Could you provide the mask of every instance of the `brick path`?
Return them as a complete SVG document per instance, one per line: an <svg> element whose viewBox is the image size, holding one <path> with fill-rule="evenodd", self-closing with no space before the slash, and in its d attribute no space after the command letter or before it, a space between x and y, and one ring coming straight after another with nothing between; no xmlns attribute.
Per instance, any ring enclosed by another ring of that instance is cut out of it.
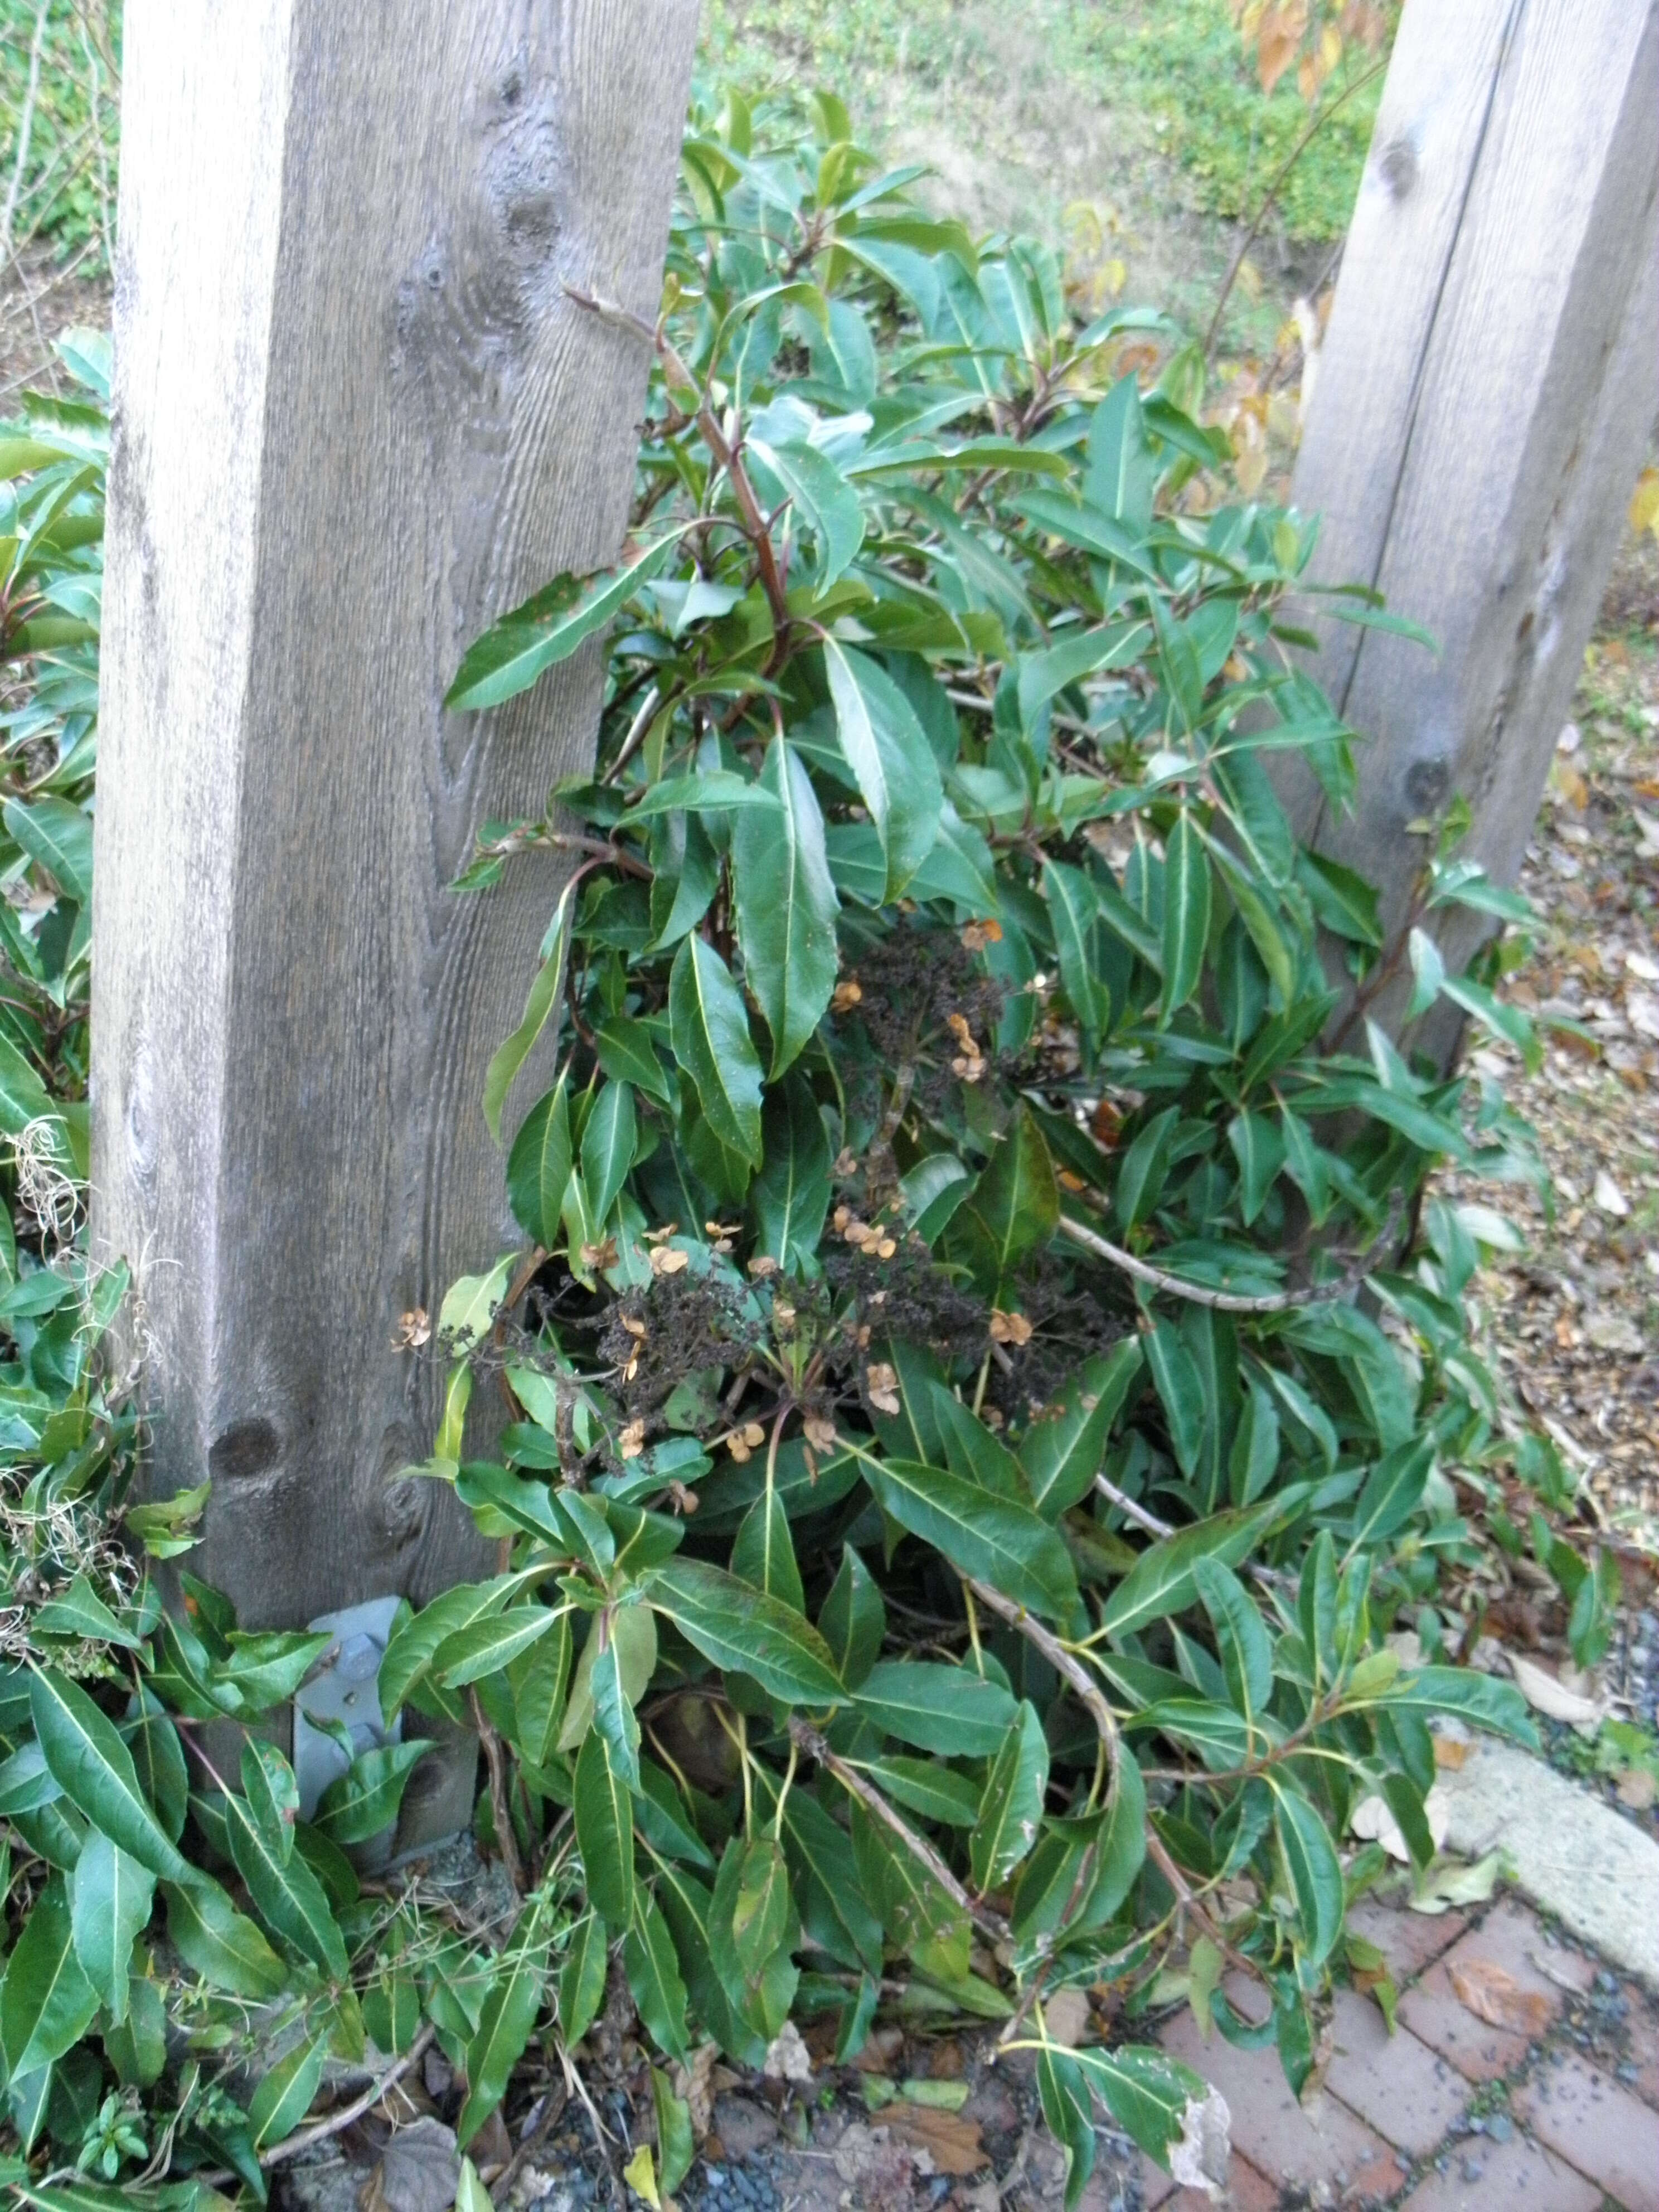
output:
<svg viewBox="0 0 1659 2212"><path fill-rule="evenodd" d="M1595 1960L1557 1941L1521 1899L1504 1899L1477 1921L1457 1912L1434 1918L1367 1901L1351 1917L1353 1930L1379 1946L1401 1992L1392 2039L1372 1998L1346 1991L1336 2002L1333 2054L1321 2089L1302 2108L1290 2094L1274 2048L1243 2051L1215 2036L1205 2043L1189 2010L1165 2027L1163 2045L1215 2082L1231 2106L1234 2151L1228 2186L1234 2212L1276 2212L1281 2203L1322 2207L1394 2207L1410 2212L1659 2212L1659 2013L1640 1989L1605 1972ZM1452 1973L1499 1967L1537 2002L1529 2034L1489 2024L1459 2000ZM1206 2203L1146 2162L1142 2177L1147 2212L1198 2212ZM1257 1990L1228 1984L1237 2008L1261 2004Z"/></svg>

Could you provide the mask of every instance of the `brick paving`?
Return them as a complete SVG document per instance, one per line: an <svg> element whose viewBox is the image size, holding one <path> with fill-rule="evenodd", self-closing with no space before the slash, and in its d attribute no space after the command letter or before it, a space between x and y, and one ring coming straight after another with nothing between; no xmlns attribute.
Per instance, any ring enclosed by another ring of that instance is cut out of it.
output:
<svg viewBox="0 0 1659 2212"><path fill-rule="evenodd" d="M1401 1992L1392 2038L1374 1999L1352 1990L1338 1994L1321 2080L1302 2105L1291 2096L1274 2050L1242 2051L1217 2037L1204 2041L1189 2009L1164 2025L1162 2045L1219 2087L1231 2111L1233 2154L1224 2203L1236 2212L1277 2212L1296 2207L1431 2212L1659 2212L1659 2003L1550 1931L1522 1899L1506 1897L1478 1919L1458 1912L1429 1917L1367 1899L1351 1917L1350 1927L1380 1949ZM1175 2185L1147 2160L1140 2174L1146 2212L1200 2212L1206 2199ZM1261 1994L1235 1977L1226 1984L1237 2010L1260 2017ZM1471 1996L1503 2016L1488 2021L1470 2008Z"/></svg>

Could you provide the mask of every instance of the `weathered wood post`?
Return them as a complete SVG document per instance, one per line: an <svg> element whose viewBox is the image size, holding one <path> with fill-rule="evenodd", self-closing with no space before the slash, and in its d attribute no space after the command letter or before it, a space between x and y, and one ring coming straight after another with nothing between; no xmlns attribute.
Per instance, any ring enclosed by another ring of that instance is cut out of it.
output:
<svg viewBox="0 0 1659 2212"><path fill-rule="evenodd" d="M597 644L500 713L457 717L440 706L465 643L556 572L614 559L624 532L647 361L638 339L571 304L567 284L654 316L695 33L694 0L129 0L97 848L94 1183L96 1244L132 1261L157 1488L214 1479L199 1571L233 1594L245 1626L300 1625L325 1608L389 1592L428 1596L486 1556L442 1485L394 1478L429 1448L439 1375L393 1341L400 1312L435 1308L453 1276L488 1263L515 1237L479 1102L488 1056L516 1021L558 878L527 866L483 901L447 891L482 820L542 810L550 782L591 756L602 674Z"/></svg>
<svg viewBox="0 0 1659 2212"><path fill-rule="evenodd" d="M1462 793L1474 812L1468 850L1503 883L1517 874L1659 398L1659 0L1412 0L1404 12L1345 256L1293 485L1296 504L1324 518L1313 573L1324 582L1365 581L1439 640L1437 655L1400 637L1329 623L1315 671L1340 714L1367 736L1354 815L1334 819L1310 780L1286 774L1301 832L1382 885L1384 922L1396 932L1425 852L1419 823ZM1461 964L1480 939L1480 918L1460 911L1443 931L1443 950ZM1456 1028L1446 1021L1418 1041L1444 1060L1456 1047ZM1401 1001L1382 996L1375 1011L1397 1019Z"/></svg>

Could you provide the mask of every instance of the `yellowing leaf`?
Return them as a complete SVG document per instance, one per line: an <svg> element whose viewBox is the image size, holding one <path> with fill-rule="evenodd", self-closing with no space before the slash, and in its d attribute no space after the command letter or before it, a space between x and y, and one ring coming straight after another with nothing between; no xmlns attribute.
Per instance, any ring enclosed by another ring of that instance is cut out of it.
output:
<svg viewBox="0 0 1659 2212"><path fill-rule="evenodd" d="M661 2201L657 2185L653 2154L649 2145L641 2143L623 2169L623 2179L629 2187L656 2212L659 2212Z"/></svg>
<svg viewBox="0 0 1659 2212"><path fill-rule="evenodd" d="M1631 500L1628 510L1628 520L1631 530L1638 534L1650 528L1659 536L1659 467L1650 465L1643 470Z"/></svg>

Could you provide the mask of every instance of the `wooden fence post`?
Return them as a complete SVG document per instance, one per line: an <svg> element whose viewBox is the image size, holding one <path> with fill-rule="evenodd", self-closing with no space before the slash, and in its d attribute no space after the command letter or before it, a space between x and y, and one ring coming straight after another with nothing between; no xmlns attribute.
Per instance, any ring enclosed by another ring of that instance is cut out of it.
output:
<svg viewBox="0 0 1659 2212"><path fill-rule="evenodd" d="M542 811L550 782L592 757L603 667L598 642L504 710L447 715L440 702L471 637L558 571L613 560L624 532L648 361L638 337L573 305L567 285L654 317L695 36L696 0L129 0L94 915L94 1215L97 1249L131 1259L157 1490L214 1478L198 1571L234 1596L244 1626L294 1626L337 1605L393 1591L422 1600L489 1557L443 1485L396 1477L429 1449L440 1374L428 1352L393 1349L399 1319L517 1239L479 1102L489 1054L516 1022L561 876L530 864L483 899L447 891L483 820Z"/></svg>
<svg viewBox="0 0 1659 2212"><path fill-rule="evenodd" d="M1323 582L1364 581L1437 636L1437 654L1398 636L1326 623L1315 671L1339 713L1364 736L1355 812L1335 819L1302 769L1283 779L1299 832L1382 885L1384 924L1398 933L1427 848L1419 823L1462 793L1474 812L1467 850L1503 883L1517 874L1659 400L1659 0L1409 0L1401 21L1331 315L1294 480L1295 504L1324 517L1313 574ZM1466 960L1484 932L1478 916L1436 917L1448 962ZM1444 1064L1457 1047L1457 1030L1442 1008L1417 1041ZM1396 1026L1409 980L1372 1009Z"/></svg>

